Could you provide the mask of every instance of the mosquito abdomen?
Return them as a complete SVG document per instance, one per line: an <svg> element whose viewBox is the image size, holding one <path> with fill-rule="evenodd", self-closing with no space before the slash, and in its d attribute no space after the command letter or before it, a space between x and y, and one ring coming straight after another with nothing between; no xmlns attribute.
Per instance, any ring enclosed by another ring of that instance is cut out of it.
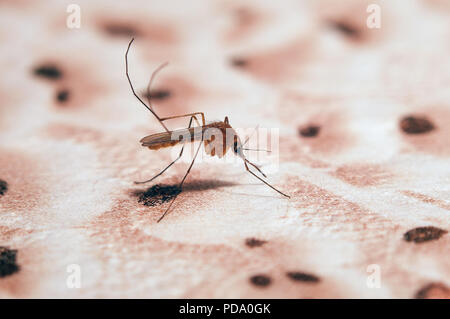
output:
<svg viewBox="0 0 450 319"><path fill-rule="evenodd" d="M150 150L157 150L163 148L171 147L176 145L177 144L181 142L179 141L172 141L164 143L159 143L147 146Z"/></svg>
<svg viewBox="0 0 450 319"><path fill-rule="evenodd" d="M191 142L195 140L195 135L192 129L184 129L175 131L159 133L153 134L145 137L140 140L142 146L147 147L152 150L157 150L161 148L165 148L174 146L180 143L184 143Z"/></svg>

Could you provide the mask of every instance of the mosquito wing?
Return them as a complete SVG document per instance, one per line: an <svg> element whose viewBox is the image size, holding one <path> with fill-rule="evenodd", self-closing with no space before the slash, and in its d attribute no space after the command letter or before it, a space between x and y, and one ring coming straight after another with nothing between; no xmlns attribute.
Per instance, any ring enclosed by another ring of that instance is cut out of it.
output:
<svg viewBox="0 0 450 319"><path fill-rule="evenodd" d="M151 149L156 149L173 146L180 143L187 143L199 140L201 140L203 130L199 129L199 127L194 127L196 128L182 129L169 132L158 133L146 136L140 140L141 145L145 147L149 147Z"/></svg>

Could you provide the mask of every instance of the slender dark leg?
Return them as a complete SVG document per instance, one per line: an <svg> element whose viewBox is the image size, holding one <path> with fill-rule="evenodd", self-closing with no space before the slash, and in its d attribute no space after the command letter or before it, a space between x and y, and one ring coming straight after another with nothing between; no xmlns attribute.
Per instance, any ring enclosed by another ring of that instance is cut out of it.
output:
<svg viewBox="0 0 450 319"><path fill-rule="evenodd" d="M250 162L246 159L244 161L248 163L258 170L258 172L262 174L266 179L267 177L258 166ZM259 125L257 125L251 135L247 137L243 144L242 143L242 147L246 145L247 141L248 142L255 132L257 132Z"/></svg>
<svg viewBox="0 0 450 319"><path fill-rule="evenodd" d="M203 126L204 125L206 125L204 113L202 112L197 112L193 113L185 114L173 116L162 118L161 117L161 121L166 121L166 120L179 118L193 116L197 115L201 115L202 119Z"/></svg>
<svg viewBox="0 0 450 319"><path fill-rule="evenodd" d="M184 144L180 152L178 157L165 168L159 173L150 179L145 181L136 181L133 183L138 184L143 184L148 183L152 181L161 175L175 163L180 159L183 153L185 145Z"/></svg>
<svg viewBox="0 0 450 319"><path fill-rule="evenodd" d="M249 163L251 165L255 168L256 168L266 179L267 177L258 166L250 162L246 159L245 158L245 162Z"/></svg>
<svg viewBox="0 0 450 319"><path fill-rule="evenodd" d="M166 131L169 132L168 128L165 125L159 116L153 111L152 107L147 105L136 93L130 78L128 70L128 53L131 45L135 38L131 38L133 39L129 42L125 55L126 73L127 78L133 94L155 117ZM160 66L153 74L158 71L161 67Z"/></svg>
<svg viewBox="0 0 450 319"><path fill-rule="evenodd" d="M147 88L147 97L148 105L152 110L153 108L151 102L151 96L150 89L154 79L157 73L166 66L168 65L168 62L166 62L162 64L155 70L154 70L149 81Z"/></svg>
<svg viewBox="0 0 450 319"><path fill-rule="evenodd" d="M203 134L202 137L201 142L200 142L196 152L192 161L188 169L181 182L179 186L181 192L183 184L189 173L190 172L193 165L201 147L203 143ZM164 213L158 220L157 222L159 223L165 216L167 214L178 195L179 194L175 195L169 206Z"/></svg>
<svg viewBox="0 0 450 319"><path fill-rule="evenodd" d="M183 153L185 145L183 145L181 150L179 156L164 169L159 173L150 179L145 181L137 182L134 183L136 184L144 184L152 181L161 175L176 162L180 159ZM200 124L195 116L192 116L190 120L188 128L190 128L192 124L192 120L195 119L195 120L200 127Z"/></svg>
<svg viewBox="0 0 450 319"><path fill-rule="evenodd" d="M245 167L247 171L257 178L265 184L277 192L286 197L290 198L290 196L285 194L274 187L265 181L250 170L247 164L247 162L251 164L248 160L244 160Z"/></svg>

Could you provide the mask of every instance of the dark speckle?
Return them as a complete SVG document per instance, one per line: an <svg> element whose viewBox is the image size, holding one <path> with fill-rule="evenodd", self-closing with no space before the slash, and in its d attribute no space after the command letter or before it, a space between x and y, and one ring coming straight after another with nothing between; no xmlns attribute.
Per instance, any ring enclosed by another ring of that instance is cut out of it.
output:
<svg viewBox="0 0 450 319"><path fill-rule="evenodd" d="M266 287L270 285L271 283L271 278L265 275L255 275L251 277L250 276L250 281L253 285L261 287Z"/></svg>
<svg viewBox="0 0 450 319"><path fill-rule="evenodd" d="M403 118L402 118L400 122L400 127L402 131L408 134L421 134L426 133L431 131L435 128L433 124L430 120L425 117L421 116L407 116Z"/></svg>
<svg viewBox="0 0 450 319"><path fill-rule="evenodd" d="M318 135L320 131L320 127L316 125L307 125L309 126L300 127L299 130L299 134L304 137L314 137Z"/></svg>
<svg viewBox="0 0 450 319"><path fill-rule="evenodd" d="M138 36L140 33L137 29L127 24L118 23L114 22L110 22L103 25L103 30L108 34L112 36L127 37L127 38L135 36Z"/></svg>
<svg viewBox="0 0 450 319"><path fill-rule="evenodd" d="M422 288L416 293L415 298L420 299L450 299L450 288L441 283L431 283L429 284L428 284Z"/></svg>
<svg viewBox="0 0 450 319"><path fill-rule="evenodd" d="M179 194L182 190L177 186L159 185L155 185L145 191L138 191L133 194L138 197L138 202L146 206L155 206L163 204L165 202L169 201Z"/></svg>
<svg viewBox="0 0 450 319"><path fill-rule="evenodd" d="M56 80L61 78L62 76L62 71L55 65L50 64L48 65L42 65L35 68L33 72L37 76L46 78L52 80Z"/></svg>
<svg viewBox="0 0 450 319"><path fill-rule="evenodd" d="M64 103L68 101L70 94L69 90L66 89L62 89L57 92L56 97L57 101L61 103Z"/></svg>
<svg viewBox="0 0 450 319"><path fill-rule="evenodd" d="M8 276L13 274L19 271L20 267L16 264L16 260L17 250L11 250L5 247L0 247L0 278Z"/></svg>
<svg viewBox="0 0 450 319"><path fill-rule="evenodd" d="M238 58L236 57L231 59L231 63L233 66L240 67L244 67L248 64L248 60L247 60L243 58Z"/></svg>
<svg viewBox="0 0 450 319"><path fill-rule="evenodd" d="M433 240L437 240L438 239L442 236L448 232L446 230L431 226L426 226L428 227L420 227L412 229L405 233L403 237L405 241L410 242L412 241L416 243L421 243Z"/></svg>
<svg viewBox="0 0 450 319"><path fill-rule="evenodd" d="M291 279L294 281L303 282L316 283L320 281L320 278L314 275L301 272L287 272L286 275Z"/></svg>
<svg viewBox="0 0 450 319"><path fill-rule="evenodd" d="M171 91L166 89L162 89L158 90L153 90L149 93L151 94L144 93L147 98L154 99L162 100L168 98L172 95Z"/></svg>
<svg viewBox="0 0 450 319"><path fill-rule="evenodd" d="M254 238L248 238L245 240L245 244L249 247L251 248L258 247L259 247L265 244L268 241L261 240Z"/></svg>
<svg viewBox="0 0 450 319"><path fill-rule="evenodd" d="M343 34L348 37L354 39L360 39L361 37L361 31L356 27L350 23L342 20L337 20L333 21L329 21L329 25Z"/></svg>
<svg viewBox="0 0 450 319"><path fill-rule="evenodd" d="M0 180L0 196L4 195L7 191L8 190L8 186L7 182L1 179Z"/></svg>

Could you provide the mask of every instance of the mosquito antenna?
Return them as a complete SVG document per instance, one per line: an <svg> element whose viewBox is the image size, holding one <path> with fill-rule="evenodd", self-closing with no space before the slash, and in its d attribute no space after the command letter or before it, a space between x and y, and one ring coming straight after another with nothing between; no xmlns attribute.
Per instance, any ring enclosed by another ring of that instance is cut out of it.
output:
<svg viewBox="0 0 450 319"><path fill-rule="evenodd" d="M271 151L272 150L260 149L254 149L246 148L242 148L243 150L252 151L257 151L266 152L270 153Z"/></svg>
<svg viewBox="0 0 450 319"><path fill-rule="evenodd" d="M251 135L247 137L243 144L241 145L243 146L247 145L246 144L249 140L254 134L257 130L259 126L259 123L255 128Z"/></svg>
<svg viewBox="0 0 450 319"><path fill-rule="evenodd" d="M151 102L151 98L150 89L153 81L155 77L158 72L169 64L168 62L164 62L164 63L160 65L157 69L153 71L147 87L147 99L149 107L153 110L153 108Z"/></svg>
<svg viewBox="0 0 450 319"><path fill-rule="evenodd" d="M135 97L152 113L157 119L163 127L167 132L170 132L159 117L153 110L153 109L146 104L136 93L135 91L128 72L128 53L132 43L133 43L134 39L135 38L132 38L128 45L125 55L126 73L126 75L132 91Z"/></svg>

